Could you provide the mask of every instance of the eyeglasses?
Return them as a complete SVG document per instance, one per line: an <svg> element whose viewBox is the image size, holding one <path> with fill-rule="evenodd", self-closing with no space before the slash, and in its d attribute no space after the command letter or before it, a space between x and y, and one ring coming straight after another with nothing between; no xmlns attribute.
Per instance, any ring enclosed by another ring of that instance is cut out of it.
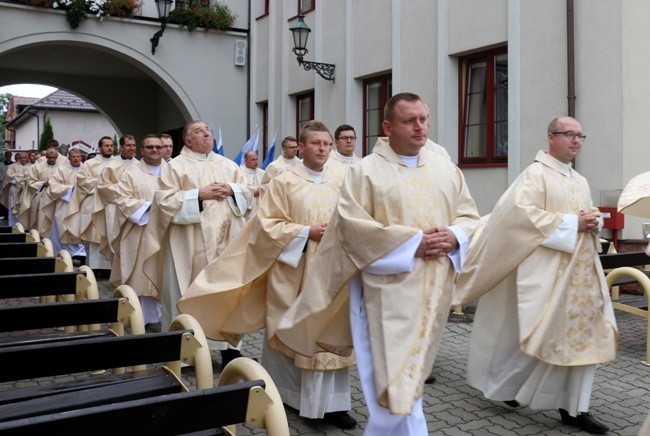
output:
<svg viewBox="0 0 650 436"><path fill-rule="evenodd" d="M340 140L341 140L345 142L353 142L356 140L356 136L341 136L337 139Z"/></svg>
<svg viewBox="0 0 650 436"><path fill-rule="evenodd" d="M282 148L293 150L294 150L298 148L298 146L286 146Z"/></svg>
<svg viewBox="0 0 650 436"><path fill-rule="evenodd" d="M554 135L561 135L571 140L573 140L577 138L580 142L584 142L586 140L586 136L581 133L577 133L572 131L564 131L560 132L555 131L551 132Z"/></svg>
<svg viewBox="0 0 650 436"><path fill-rule="evenodd" d="M151 145L147 145L142 147L144 149L153 150L151 149L161 150L165 147L163 146L157 146Z"/></svg>

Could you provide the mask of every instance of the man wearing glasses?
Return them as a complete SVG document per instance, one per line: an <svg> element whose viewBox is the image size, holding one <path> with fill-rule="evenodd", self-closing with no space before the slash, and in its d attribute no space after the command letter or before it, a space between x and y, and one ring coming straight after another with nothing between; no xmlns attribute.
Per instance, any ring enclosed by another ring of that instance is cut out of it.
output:
<svg viewBox="0 0 650 436"><path fill-rule="evenodd" d="M350 165L361 162L361 158L360 158L354 154L356 143L356 135L353 127L346 124L341 124L335 131L334 135L335 141L335 145L330 152L328 160L326 164L331 169L340 173L341 177L344 177Z"/></svg>
<svg viewBox="0 0 650 436"><path fill-rule="evenodd" d="M336 147L332 149L330 156L330 160L334 160L349 165L360 162L362 159L354 154L356 143L356 134L354 129L352 126L345 124L341 124L335 131L335 141Z"/></svg>
<svg viewBox="0 0 650 436"><path fill-rule="evenodd" d="M140 297L145 324L159 323L161 314L161 307L157 290L143 272L143 259L138 248L144 245L144 232L149 220L149 210L156 190L158 186L161 169L166 163L163 158L164 146L160 137L155 134L149 134L143 138L141 149L142 159L123 174L118 183L116 189L118 194L115 202L117 209L116 218L118 222L118 233L112 244L111 248L115 255L109 283L118 286L124 284L131 286Z"/></svg>
<svg viewBox="0 0 650 436"><path fill-rule="evenodd" d="M528 406L534 409L559 409L561 422L598 435L609 430L588 412L596 365L614 360L618 333L607 285L598 257L598 232L603 225L598 210L593 206L588 182L572 168L571 162L579 153L586 138L578 121L568 116L552 120L547 129L548 151L539 151L534 162L514 182L497 203L482 231L478 230L456 284L456 302L474 300L482 295L475 315L468 361L468 382L493 401L503 401L510 407Z"/></svg>
<svg viewBox="0 0 650 436"><path fill-rule="evenodd" d="M262 186L268 184L271 179L282 172L287 168L294 165L300 164L303 161L297 157L298 150L298 146L296 138L292 136L288 136L283 139L281 144L282 150L282 155L268 165L261 183Z"/></svg>

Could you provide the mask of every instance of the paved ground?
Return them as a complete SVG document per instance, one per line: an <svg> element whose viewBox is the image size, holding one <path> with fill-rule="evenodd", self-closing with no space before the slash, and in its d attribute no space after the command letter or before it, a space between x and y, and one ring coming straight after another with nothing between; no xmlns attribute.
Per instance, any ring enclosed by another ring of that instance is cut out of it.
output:
<svg viewBox="0 0 650 436"><path fill-rule="evenodd" d="M559 422L557 411L535 411L525 408L514 410L484 399L480 392L468 386L464 380L468 341L472 326L470 316L465 316L461 321L449 323L444 333L442 344L434 370L437 379L436 383L425 387L424 401L430 434L435 435L548 435L585 434L576 429L564 426ZM641 363L645 355L646 333L646 321L642 318L617 311L620 334L619 350L615 361L601 367L597 370L592 399L591 412L610 427L614 435L637 435L650 407L650 368ZM342 431L322 422L302 419L292 409L287 412L292 435L361 435L368 415L360 388L357 372L352 370L352 393L353 409L350 413L359 421L359 427L349 431ZM262 333L246 336L243 348L244 353L250 357L261 359ZM0 390L40 383L47 383L51 380L21 381L15 383L0 385ZM100 290L103 295L110 295L112 291L105 278L99 278ZM264 432L239 426L238 435L264 434ZM213 358L216 382L220 374L220 357L216 354ZM183 369L183 378L188 385L192 385L192 368ZM71 379L63 377L56 380Z"/></svg>

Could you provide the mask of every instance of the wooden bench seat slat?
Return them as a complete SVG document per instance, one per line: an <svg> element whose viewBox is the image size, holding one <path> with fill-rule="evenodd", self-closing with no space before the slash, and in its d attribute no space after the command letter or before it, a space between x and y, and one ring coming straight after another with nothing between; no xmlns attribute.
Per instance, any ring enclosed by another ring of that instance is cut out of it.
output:
<svg viewBox="0 0 650 436"><path fill-rule="evenodd" d="M9 346L0 348L0 382L83 372L101 369L115 368L164 362L176 361L180 358L181 342L184 334L192 331L178 330L178 331L141 335L82 339L58 343L54 346L42 345ZM68 356L78 357L73 359Z"/></svg>
<svg viewBox="0 0 650 436"><path fill-rule="evenodd" d="M116 298L107 298L107 299L39 304L4 307L0 308L0 332L39 329L59 327L66 325L80 325L116 322L120 300Z"/></svg>
<svg viewBox="0 0 650 436"><path fill-rule="evenodd" d="M56 257L12 257L8 258L0 258L0 275L6 275L29 274L54 272L56 267Z"/></svg>
<svg viewBox="0 0 650 436"><path fill-rule="evenodd" d="M95 381L91 384L71 384L68 389L60 388L46 396L36 396L0 405L0 421L5 421L47 414L64 412L72 410L146 398L154 396L184 392L184 388L178 379L162 368L154 372L150 371L150 376L132 377L128 380L113 378L111 383L108 379L105 383L99 384Z"/></svg>
<svg viewBox="0 0 650 436"><path fill-rule="evenodd" d="M259 380L208 389L154 397L100 406L0 423L0 434L7 432L14 434L55 434L78 435L87 434L100 435L131 434L144 435L172 435L187 434L208 429L244 422L250 389L255 386L266 386Z"/></svg>

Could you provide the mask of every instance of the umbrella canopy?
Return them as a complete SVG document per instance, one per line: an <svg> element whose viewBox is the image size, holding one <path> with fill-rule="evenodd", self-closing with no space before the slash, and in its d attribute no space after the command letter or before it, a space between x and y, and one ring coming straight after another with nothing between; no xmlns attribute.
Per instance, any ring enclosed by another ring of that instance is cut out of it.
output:
<svg viewBox="0 0 650 436"><path fill-rule="evenodd" d="M628 183L619 197L618 206L618 211L629 215L650 218L650 172L646 172L632 178Z"/></svg>

